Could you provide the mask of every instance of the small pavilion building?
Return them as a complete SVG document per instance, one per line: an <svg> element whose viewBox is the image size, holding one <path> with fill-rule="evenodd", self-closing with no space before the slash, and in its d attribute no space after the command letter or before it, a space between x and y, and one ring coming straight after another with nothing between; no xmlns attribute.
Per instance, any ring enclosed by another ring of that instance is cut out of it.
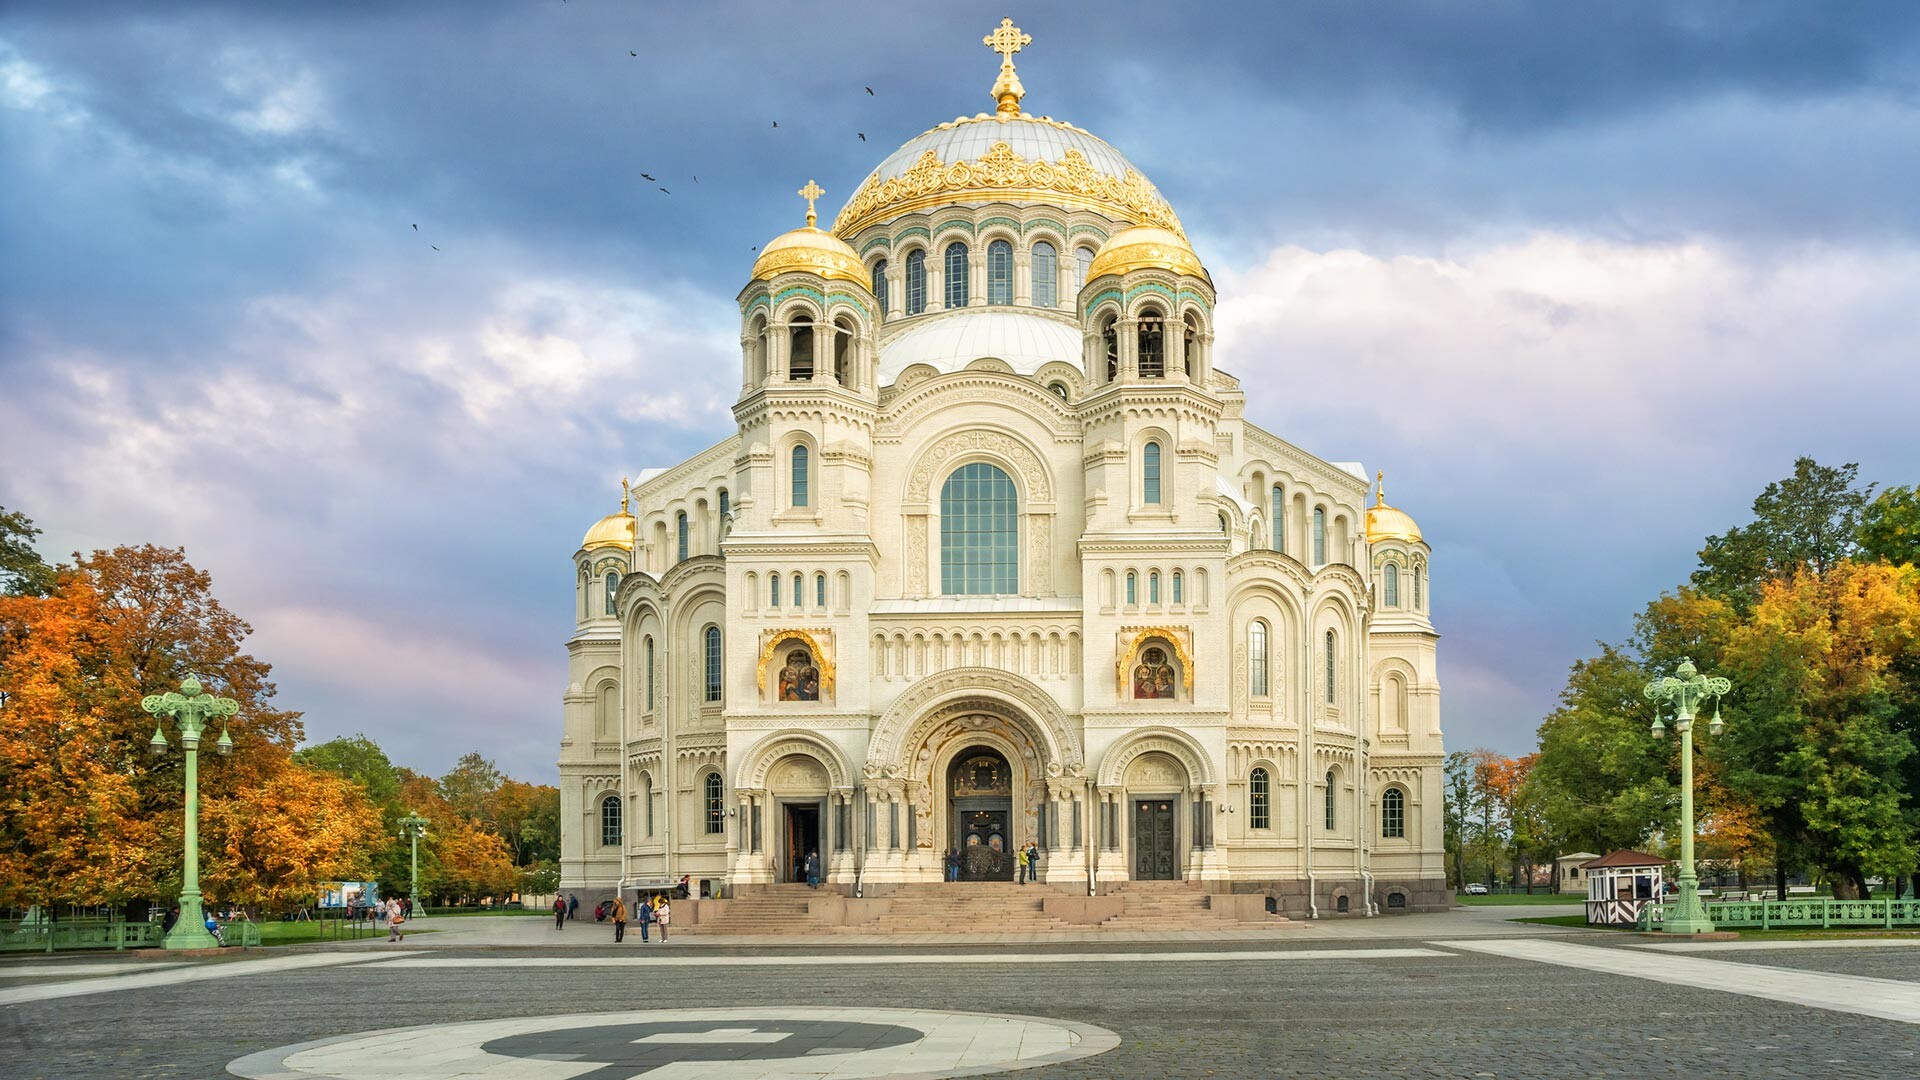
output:
<svg viewBox="0 0 1920 1080"><path fill-rule="evenodd" d="M1641 911L1647 905L1663 898L1665 868L1670 864L1670 860L1631 849L1621 849L1579 866L1587 884L1586 921L1590 926L1632 926L1637 924Z"/></svg>

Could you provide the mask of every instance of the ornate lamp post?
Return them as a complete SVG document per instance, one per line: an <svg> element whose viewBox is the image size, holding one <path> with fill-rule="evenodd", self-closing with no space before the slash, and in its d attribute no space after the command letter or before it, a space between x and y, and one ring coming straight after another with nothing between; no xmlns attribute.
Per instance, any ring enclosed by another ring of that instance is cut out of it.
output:
<svg viewBox="0 0 1920 1080"><path fill-rule="evenodd" d="M398 823L410 841L410 887L409 894L411 909L408 917L419 917L423 910L420 906L417 894L417 844L420 837L425 834L429 821L415 811L399 819Z"/></svg>
<svg viewBox="0 0 1920 1080"><path fill-rule="evenodd" d="M220 718L223 722L216 748L223 756L231 753L233 744L223 720L236 714L239 704L233 699L205 694L198 679L190 676L181 683L180 691L144 697L141 704L146 713L174 717L185 753L185 809L183 883L179 899L180 915L162 943L165 949L214 948L220 944L207 930L198 879L197 794L197 754L200 738L209 719ZM156 756L167 751L169 744L158 721L149 745Z"/></svg>
<svg viewBox="0 0 1920 1080"><path fill-rule="evenodd" d="M1644 687L1644 695L1656 703L1656 716L1651 730L1656 739L1664 736L1665 725L1659 715L1658 702L1673 705L1673 727L1681 735L1682 807L1681 869L1678 879L1678 899L1663 920L1663 930L1675 933L1709 933L1715 930L1698 895L1698 881L1694 861L1694 836L1692 730L1697 707L1710 695L1715 699L1715 711L1708 730L1717 736L1725 728L1718 709L1718 699L1732 688L1728 678L1701 675L1690 658L1682 658L1674 675L1655 678Z"/></svg>

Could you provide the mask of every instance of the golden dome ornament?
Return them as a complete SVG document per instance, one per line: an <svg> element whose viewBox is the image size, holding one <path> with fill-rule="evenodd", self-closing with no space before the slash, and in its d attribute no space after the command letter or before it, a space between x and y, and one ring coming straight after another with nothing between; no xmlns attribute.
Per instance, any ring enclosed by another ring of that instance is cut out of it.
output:
<svg viewBox="0 0 1920 1080"><path fill-rule="evenodd" d="M864 264L852 247L832 233L815 228L817 218L814 202L826 192L811 179L796 193L807 201L806 226L783 234L766 244L753 266L750 276L752 280L766 280L785 272L807 272L823 278L846 281L864 286L869 284Z"/></svg>
<svg viewBox="0 0 1920 1080"><path fill-rule="evenodd" d="M1370 543L1393 541L1409 543L1423 543L1422 534L1416 522L1405 512L1386 503L1384 497L1384 471L1380 470L1376 477L1375 505L1367 509L1365 516L1366 539Z"/></svg>
<svg viewBox="0 0 1920 1080"><path fill-rule="evenodd" d="M581 545L583 549L617 548L632 551L636 534L636 522L630 510L630 483L624 476L621 483L622 493L620 510L599 520L587 531Z"/></svg>
<svg viewBox="0 0 1920 1080"><path fill-rule="evenodd" d="M1210 281L1210 277L1194 251L1184 238L1168 229L1150 225L1136 225L1115 232L1097 251L1087 271L1087 280L1091 281L1105 275L1122 275L1140 269L1161 269Z"/></svg>

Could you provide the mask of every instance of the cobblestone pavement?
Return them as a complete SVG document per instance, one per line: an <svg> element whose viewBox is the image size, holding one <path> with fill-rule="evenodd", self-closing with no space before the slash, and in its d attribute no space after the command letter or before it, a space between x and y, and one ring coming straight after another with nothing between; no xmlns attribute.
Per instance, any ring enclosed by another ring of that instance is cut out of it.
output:
<svg viewBox="0 0 1920 1080"><path fill-rule="evenodd" d="M218 1077L234 1058L292 1043L394 1026L595 1011L704 1007L827 1007L857 1021L861 1008L931 1008L1057 1018L1117 1032L1121 1045L1102 1055L1019 1074L1035 1077L1181 1076L1494 1076L1885 1077L1920 1070L1920 1026L1487 955L1304 958L1211 965L1203 961L1022 964L1020 949L1007 949L1004 964L889 965L882 951L867 965L755 967L749 954L724 967L648 969L647 955L718 955L713 948L670 945L649 953L588 949L594 956L632 956L631 965L514 966L515 953L492 949L434 953L499 961L478 967L442 968L373 962L272 972L60 1001L25 1003L0 1010L0 1059L14 1078ZM1830 959L1813 949L1756 955L1753 961L1784 966ZM1858 949L1836 962L1879 965L1920 953ZM1606 948L1624 966L1633 965L1637 949ZM568 952L539 950L542 960L564 959Z"/></svg>
<svg viewBox="0 0 1920 1080"><path fill-rule="evenodd" d="M1920 941L1898 947L1874 948L1845 947L1777 949L1703 952L1696 955L1738 963L1905 981L1920 981Z"/></svg>

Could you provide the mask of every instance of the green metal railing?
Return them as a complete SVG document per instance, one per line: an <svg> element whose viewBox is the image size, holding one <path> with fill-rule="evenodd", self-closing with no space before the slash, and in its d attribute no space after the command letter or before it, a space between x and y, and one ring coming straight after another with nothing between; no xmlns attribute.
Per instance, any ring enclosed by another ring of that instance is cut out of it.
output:
<svg viewBox="0 0 1920 1080"><path fill-rule="evenodd" d="M1920 899L1898 899L1840 900L1829 898L1806 897L1783 900L1709 902L1704 906L1717 929L1831 928L1836 927L1920 927ZM1638 929L1647 930L1661 926L1665 904L1647 904L1639 914Z"/></svg>
<svg viewBox="0 0 1920 1080"><path fill-rule="evenodd" d="M159 947L164 936L159 923L103 919L66 919L52 921L50 934L46 921L37 921L0 930L0 952L31 951L52 951L76 949L115 949Z"/></svg>

